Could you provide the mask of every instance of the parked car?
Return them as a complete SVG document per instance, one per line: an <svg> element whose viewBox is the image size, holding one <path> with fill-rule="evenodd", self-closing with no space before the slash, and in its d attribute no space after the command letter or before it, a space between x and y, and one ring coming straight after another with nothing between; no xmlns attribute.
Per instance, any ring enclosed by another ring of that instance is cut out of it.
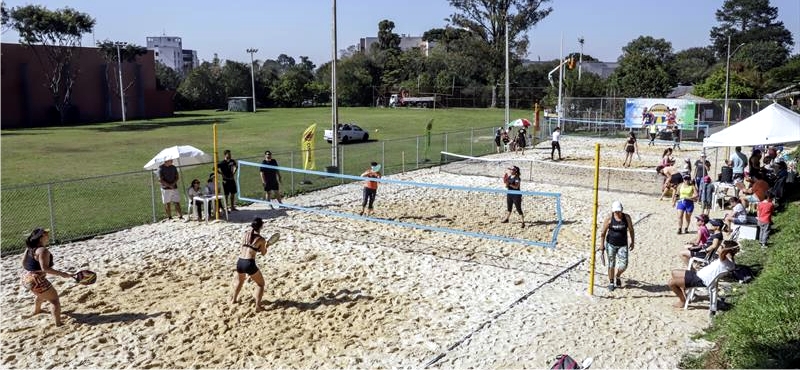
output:
<svg viewBox="0 0 800 370"><path fill-rule="evenodd" d="M353 141L364 141L364 142L369 140L369 133L357 125L352 123L341 124L341 122L338 126L338 132L339 142L343 143L347 143ZM333 137L332 130L324 130L324 138L328 143L332 143Z"/></svg>

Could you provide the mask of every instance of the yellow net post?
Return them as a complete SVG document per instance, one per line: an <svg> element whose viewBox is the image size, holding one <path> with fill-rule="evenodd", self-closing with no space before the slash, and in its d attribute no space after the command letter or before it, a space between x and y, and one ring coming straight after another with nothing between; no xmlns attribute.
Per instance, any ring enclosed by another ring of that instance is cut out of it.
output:
<svg viewBox="0 0 800 370"><path fill-rule="evenodd" d="M588 295L593 295L595 268L595 253L596 247L597 225L599 186L600 143L595 143L595 173L593 187L593 198L594 196L591 240L590 263L589 270L590 274L589 279Z"/></svg>

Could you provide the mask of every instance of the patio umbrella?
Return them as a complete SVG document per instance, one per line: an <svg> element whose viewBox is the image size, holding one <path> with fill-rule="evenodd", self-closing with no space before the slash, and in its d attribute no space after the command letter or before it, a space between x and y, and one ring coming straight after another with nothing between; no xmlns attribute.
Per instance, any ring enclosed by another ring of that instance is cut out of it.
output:
<svg viewBox="0 0 800 370"><path fill-rule="evenodd" d="M176 146L165 148L149 161L143 168L147 170L157 170L161 164L168 160L173 160L176 167L185 166L211 162L211 158L201 150L189 145L179 145L181 146Z"/></svg>
<svg viewBox="0 0 800 370"><path fill-rule="evenodd" d="M531 125L530 121L524 118L520 118L512 121L507 124L508 128L509 127L521 126L527 128Z"/></svg>

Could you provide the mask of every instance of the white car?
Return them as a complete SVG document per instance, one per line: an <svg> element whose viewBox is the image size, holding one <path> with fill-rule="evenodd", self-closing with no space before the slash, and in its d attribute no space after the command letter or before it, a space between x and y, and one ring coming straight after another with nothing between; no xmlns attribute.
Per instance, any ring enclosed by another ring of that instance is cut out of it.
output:
<svg viewBox="0 0 800 370"><path fill-rule="evenodd" d="M369 133L365 130L355 124L350 123L350 124L344 123L346 124L339 124L338 128L338 132L339 142L344 143L355 141L363 141L365 142L369 140ZM333 137L332 130L324 130L324 138L328 143L332 143Z"/></svg>

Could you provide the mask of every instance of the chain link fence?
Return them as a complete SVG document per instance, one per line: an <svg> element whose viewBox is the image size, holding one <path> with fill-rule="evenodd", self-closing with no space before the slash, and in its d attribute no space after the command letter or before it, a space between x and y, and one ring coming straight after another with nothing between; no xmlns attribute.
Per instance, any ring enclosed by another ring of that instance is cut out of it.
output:
<svg viewBox="0 0 800 370"><path fill-rule="evenodd" d="M83 239L157 221L165 216L156 174L148 170L97 177L30 185L0 187L2 207L2 255L24 250L24 239L35 226L50 227L52 243L56 244ZM442 151L480 157L494 152L494 126L456 132L406 138L340 145L338 166L331 168L331 148L321 148L313 151L317 168L359 176L372 160L382 163L385 175L440 165ZM624 135L626 131L620 122L624 117L624 98L565 98L566 117L561 123L564 131L573 134L608 136ZM286 173L280 190L287 196L304 193L340 184L345 180ZM193 179L199 179L203 185L213 172L213 163L180 168L184 212L188 204L185 191ZM732 123L750 116L771 103L763 100L729 100ZM240 192L247 197L264 197L258 168L240 174ZM698 112L702 122L719 129L723 126L723 101L715 100L709 105L699 105ZM302 168L303 159L301 150L272 153L281 166ZM547 141L558 120L543 120L539 132L532 132L539 141ZM619 174L609 173L606 181L606 189L611 190L621 187L612 184ZM259 163L264 157L259 153L254 156L239 158ZM582 170L576 170L571 176L585 176ZM649 174L642 181L656 181Z"/></svg>
<svg viewBox="0 0 800 370"><path fill-rule="evenodd" d="M51 243L56 244L79 240L160 220L165 216L158 179L154 171L133 172L33 185L3 186L0 190L3 213L1 222L2 254L15 253L25 249L24 240L32 229L39 226L51 229ZM494 127L456 132L406 138L339 145L339 165L331 169L331 148L320 148L313 151L317 170L329 170L345 174L360 175L373 160L383 164L383 174L388 175L438 165L440 161L440 152L450 150L477 156L494 152ZM283 174L281 190L287 197L341 184L343 180L288 172ZM185 215L188 204L186 192L193 179L198 179L204 185L213 172L213 163L180 167L180 186L183 190L182 211ZM239 184L241 195L253 198L264 197L258 168L242 168ZM273 156L281 166L299 168L303 166L302 151L273 152ZM258 163L264 158L260 153L255 156L236 158Z"/></svg>

